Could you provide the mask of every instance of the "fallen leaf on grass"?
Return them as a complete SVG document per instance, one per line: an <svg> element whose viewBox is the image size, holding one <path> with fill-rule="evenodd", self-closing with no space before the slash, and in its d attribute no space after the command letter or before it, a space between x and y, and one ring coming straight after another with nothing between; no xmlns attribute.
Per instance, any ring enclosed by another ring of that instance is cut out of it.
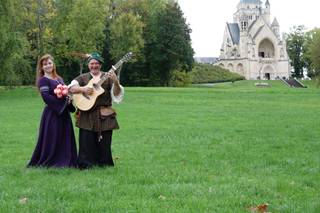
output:
<svg viewBox="0 0 320 213"><path fill-rule="evenodd" d="M165 196L161 195L158 197L160 200L165 200L167 198Z"/></svg>
<svg viewBox="0 0 320 213"><path fill-rule="evenodd" d="M112 159L115 160L119 160L121 158L117 156L116 156Z"/></svg>
<svg viewBox="0 0 320 213"><path fill-rule="evenodd" d="M21 204L26 204L28 199L25 197L24 197L20 199L19 202Z"/></svg>
<svg viewBox="0 0 320 213"><path fill-rule="evenodd" d="M255 207L251 207L248 209L252 212L267 213L268 213L267 209L269 204L265 203L266 204L261 204Z"/></svg>
<svg viewBox="0 0 320 213"><path fill-rule="evenodd" d="M214 190L212 187L209 187L209 193L212 193Z"/></svg>

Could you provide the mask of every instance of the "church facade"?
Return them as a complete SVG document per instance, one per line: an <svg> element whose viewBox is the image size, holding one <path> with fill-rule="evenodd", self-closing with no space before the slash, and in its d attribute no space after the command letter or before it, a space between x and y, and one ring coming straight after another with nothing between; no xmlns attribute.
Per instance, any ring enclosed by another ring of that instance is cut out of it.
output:
<svg viewBox="0 0 320 213"><path fill-rule="evenodd" d="M231 71L241 74L248 80L264 79L271 80L282 78L288 79L290 75L290 68L288 55L286 49L285 39L280 37L280 27L276 18L274 18L271 24L270 19L270 4L268 0L264 4L259 0L240 0L237 7L237 11L234 14L234 23L227 23L224 34L222 47L221 47L219 60L217 64Z"/></svg>

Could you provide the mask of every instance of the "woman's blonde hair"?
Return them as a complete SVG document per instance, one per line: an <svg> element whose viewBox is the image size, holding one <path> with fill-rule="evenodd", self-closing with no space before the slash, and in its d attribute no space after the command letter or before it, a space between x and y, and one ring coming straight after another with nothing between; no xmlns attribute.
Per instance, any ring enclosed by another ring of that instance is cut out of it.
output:
<svg viewBox="0 0 320 213"><path fill-rule="evenodd" d="M36 76L36 86L38 86L38 82L40 78L44 76L44 70L42 69L43 65L43 62L48 60L50 59L53 63L52 77L55 79L57 79L61 77L57 74L56 67L56 66L54 62L54 58L49 54L46 54L44 55L40 58L38 59L36 73L37 71Z"/></svg>

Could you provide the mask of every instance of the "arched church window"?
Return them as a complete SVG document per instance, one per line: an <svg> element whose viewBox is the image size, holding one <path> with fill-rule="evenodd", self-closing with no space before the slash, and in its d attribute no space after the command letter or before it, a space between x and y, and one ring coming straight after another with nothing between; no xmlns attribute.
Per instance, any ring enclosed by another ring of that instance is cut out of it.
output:
<svg viewBox="0 0 320 213"><path fill-rule="evenodd" d="M238 74L245 76L244 75L244 68L243 64L239 63L237 66L236 70Z"/></svg>

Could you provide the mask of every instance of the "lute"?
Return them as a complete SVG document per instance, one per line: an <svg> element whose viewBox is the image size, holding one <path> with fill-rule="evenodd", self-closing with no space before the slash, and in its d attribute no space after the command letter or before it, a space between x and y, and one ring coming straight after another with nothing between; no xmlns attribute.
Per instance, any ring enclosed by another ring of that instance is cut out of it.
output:
<svg viewBox="0 0 320 213"><path fill-rule="evenodd" d="M86 87L90 87L93 88L93 93L89 95L86 95L82 93L75 93L72 95L73 103L77 108L83 111L87 111L91 109L94 105L96 101L97 98L106 91L100 86L108 79L108 78L107 74L106 74L102 76L98 82L94 82L93 79L90 80L86 86ZM124 56L114 65L111 68L108 72L113 71L117 72L116 73L118 77L120 73L116 71L121 67L121 65L124 63L130 60L133 54L130 52Z"/></svg>

